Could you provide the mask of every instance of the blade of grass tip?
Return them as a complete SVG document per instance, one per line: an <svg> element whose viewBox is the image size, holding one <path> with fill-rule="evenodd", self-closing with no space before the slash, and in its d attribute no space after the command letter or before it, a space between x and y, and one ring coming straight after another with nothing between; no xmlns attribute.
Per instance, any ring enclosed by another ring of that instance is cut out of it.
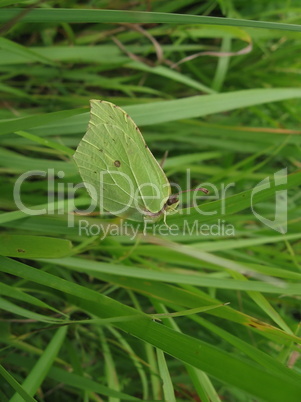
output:
<svg viewBox="0 0 301 402"><path fill-rule="evenodd" d="M78 108L69 110L59 111L28 116L14 119L4 120L0 121L0 135L9 134L13 132L30 128L35 127L46 125L53 122L73 116L81 114L85 114L88 108Z"/></svg>
<svg viewBox="0 0 301 402"><path fill-rule="evenodd" d="M22 56L26 59L28 58L35 61L45 64L49 64L50 65L55 66L58 64L44 56L39 54L27 47L25 47L6 38L1 37L0 40L0 49L8 50L9 52L14 53L15 53Z"/></svg>
<svg viewBox="0 0 301 402"><path fill-rule="evenodd" d="M247 293L254 302L272 319L281 329L289 334L294 335L293 331L290 328L285 322L278 312L276 311L268 301L260 292L248 291ZM247 277L246 279L242 274L235 272L231 272L232 276L236 279L243 281L247 281ZM285 295L285 291L284 289L284 293Z"/></svg>
<svg viewBox="0 0 301 402"><path fill-rule="evenodd" d="M0 224L4 224L4 223L13 221L27 217L35 215L47 215L47 210L53 212L60 210L67 212L72 212L76 206L77 207L84 205L89 204L91 200L87 198L79 198L77 199L73 199L58 201L32 206L27 210L24 211L20 210L13 211L0 214ZM71 204L74 200L75 206Z"/></svg>
<svg viewBox="0 0 301 402"><path fill-rule="evenodd" d="M23 131L16 131L15 133L18 135L28 139L32 141L45 146L46 147L54 149L60 151L60 152L69 156L72 157L74 153L74 150L64 145L58 143L54 141L40 137L36 135Z"/></svg>
<svg viewBox="0 0 301 402"><path fill-rule="evenodd" d="M96 318L80 320L69 320L64 321L64 324L82 324L87 325L96 324L102 326L106 326L109 324L124 322L127 322L133 320L141 320L141 316L142 315L139 314L135 315L121 316L115 317L100 319L102 318Z"/></svg>
<svg viewBox="0 0 301 402"><path fill-rule="evenodd" d="M284 241L286 245L288 251L292 258L292 260L294 264L298 271L301 271L301 266L296 257L294 250L291 245L287 238L284 238Z"/></svg>
<svg viewBox="0 0 301 402"><path fill-rule="evenodd" d="M157 356L159 371L163 384L162 389L163 387L164 400L171 402L176 402L176 400L173 386L172 382L168 368L163 351L157 348L156 350L157 352Z"/></svg>
<svg viewBox="0 0 301 402"><path fill-rule="evenodd" d="M4 367L0 364L0 374L11 386L19 395L19 396L23 398L24 401L29 402L37 402L37 400L35 399L25 391L25 390L15 379L10 373L6 371Z"/></svg>
<svg viewBox="0 0 301 402"><path fill-rule="evenodd" d="M37 8L32 10L27 14L22 17L22 22L40 23L45 22L57 23L57 21L69 23L98 23L102 22L107 23L155 23L178 24L198 24L249 27L268 29L275 29L301 32L301 26L299 25L260 21L255 21L239 19L203 16L197 15L148 12L120 10L112 10L82 9L78 10L62 9L48 9L46 10ZM0 22L5 22L16 17L25 10L21 8L3 9L0 15Z"/></svg>
<svg viewBox="0 0 301 402"><path fill-rule="evenodd" d="M10 312L12 314L17 315L39 322L43 322L53 324L58 324L65 323L65 320L52 318L48 316L37 313L19 306L11 302L0 297L0 309L3 310Z"/></svg>
<svg viewBox="0 0 301 402"><path fill-rule="evenodd" d="M15 299L34 305L41 308L48 309L62 316L68 317L67 315L46 303L35 297L22 291L22 290L16 287L10 286L0 282L0 295L8 296Z"/></svg>
<svg viewBox="0 0 301 402"><path fill-rule="evenodd" d="M22 387L27 391L29 395L33 396L41 385L46 377L48 372L52 365L54 360L58 353L64 341L66 335L67 327L63 326L64 327L59 328L55 334L46 348L43 354L39 359L26 378L22 384ZM22 402L23 400L19 394L15 394L11 399L10 402Z"/></svg>
<svg viewBox="0 0 301 402"><path fill-rule="evenodd" d="M149 125L190 118L200 117L211 114L234 110L257 105L289 99L297 98L301 97L301 90L298 88L271 88L267 89L252 89L235 91L224 93L205 95L200 95L173 100L153 102L153 103L126 106L124 109L134 120L138 126Z"/></svg>
<svg viewBox="0 0 301 402"><path fill-rule="evenodd" d="M204 306L196 308L186 310L172 313L165 313L151 314L150 316L154 318L158 318L177 317L184 316L193 314L197 314L199 313L208 311L216 308L225 306L231 303L223 303L223 304L207 306Z"/></svg>
<svg viewBox="0 0 301 402"><path fill-rule="evenodd" d="M151 67L141 62L137 61L132 62L128 63L123 67L131 68L157 75L183 84L209 94L211 93L215 93L216 91L193 79L185 75L171 69L163 66L159 66Z"/></svg>

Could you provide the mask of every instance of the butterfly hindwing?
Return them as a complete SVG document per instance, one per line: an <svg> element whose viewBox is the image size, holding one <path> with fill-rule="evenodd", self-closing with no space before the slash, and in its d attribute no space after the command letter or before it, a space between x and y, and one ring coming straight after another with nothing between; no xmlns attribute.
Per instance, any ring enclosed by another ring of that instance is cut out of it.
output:
<svg viewBox="0 0 301 402"><path fill-rule="evenodd" d="M75 153L74 158L82 178L92 198L98 202L103 209L116 215L126 217L133 220L141 221L145 218L144 211L159 215L170 194L170 185L162 169L148 148L138 128L125 111L109 102L92 100L90 119L87 132L81 141Z"/></svg>

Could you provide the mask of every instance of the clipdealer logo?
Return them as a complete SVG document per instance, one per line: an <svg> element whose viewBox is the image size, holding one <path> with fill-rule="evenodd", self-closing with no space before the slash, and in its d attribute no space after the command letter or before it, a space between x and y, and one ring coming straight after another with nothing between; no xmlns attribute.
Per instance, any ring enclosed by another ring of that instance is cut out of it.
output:
<svg viewBox="0 0 301 402"><path fill-rule="evenodd" d="M80 235L102 235L106 233L112 235L117 234L117 229L112 226L114 222L110 222L111 229L109 233L106 224L98 228L96 223L83 219L75 222L75 215L87 215L98 212L99 203L91 198L90 203L86 209L77 208L76 192L82 188L88 188L86 183L73 183L59 182L66 176L62 170L55 174L54 168L47 171L37 170L25 172L15 181L13 197L17 208L25 214L30 215L39 215L68 214L68 227L78 226ZM280 233L287 233L287 190L282 188L287 182L287 167L276 172L271 180L268 176L255 186L251 191L250 206L255 218L266 226ZM222 219L218 219L210 225L202 222L202 218L194 221L188 220L184 217L181 228L177 225L170 226L157 222L148 223L147 219L142 224L143 228L139 228L140 232L147 230L162 235L177 235L184 232L189 235L198 233L204 236L212 235L225 236L235 236L234 226L228 224ZM196 192L191 193L192 201L189 205L202 216L212 216L216 215L220 218L227 215L227 198L226 193L231 187L235 187L235 183L220 184L218 188L215 184L207 182L200 184L209 189L210 194L198 196ZM38 179L47 180L47 203L39 208L26 206L22 199L22 187L25 181L39 178ZM262 192L275 187L274 218L270 218L271 213L259 213L258 206ZM220 199L216 209L205 210L201 201L214 201ZM187 169L187 178L185 188L191 188L190 171ZM89 184L89 192L97 198L98 190ZM173 213L182 214L181 208L187 206L180 203L179 208ZM101 211L101 217L115 214L105 211ZM131 231L136 231L139 225L133 223ZM180 191L180 186L170 183ZM187 208L185 214L190 214ZM128 225L132 225L125 220ZM133 194L132 199L135 199Z"/></svg>

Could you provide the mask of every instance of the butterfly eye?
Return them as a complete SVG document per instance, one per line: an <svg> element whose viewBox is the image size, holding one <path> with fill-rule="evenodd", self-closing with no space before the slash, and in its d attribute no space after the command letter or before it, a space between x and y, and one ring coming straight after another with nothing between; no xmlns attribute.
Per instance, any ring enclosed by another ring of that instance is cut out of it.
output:
<svg viewBox="0 0 301 402"><path fill-rule="evenodd" d="M169 206L174 204L178 202L179 200L177 197L177 196L172 195L172 197L171 195L167 201L167 205L169 205Z"/></svg>

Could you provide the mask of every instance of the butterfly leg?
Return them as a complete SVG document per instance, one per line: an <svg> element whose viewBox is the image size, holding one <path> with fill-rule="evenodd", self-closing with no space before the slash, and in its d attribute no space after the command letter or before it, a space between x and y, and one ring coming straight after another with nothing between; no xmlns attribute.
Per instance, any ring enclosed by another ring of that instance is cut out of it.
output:
<svg viewBox="0 0 301 402"><path fill-rule="evenodd" d="M163 214L163 220L165 225L170 229L171 229L169 225L168 225L166 221L167 213L164 209Z"/></svg>

